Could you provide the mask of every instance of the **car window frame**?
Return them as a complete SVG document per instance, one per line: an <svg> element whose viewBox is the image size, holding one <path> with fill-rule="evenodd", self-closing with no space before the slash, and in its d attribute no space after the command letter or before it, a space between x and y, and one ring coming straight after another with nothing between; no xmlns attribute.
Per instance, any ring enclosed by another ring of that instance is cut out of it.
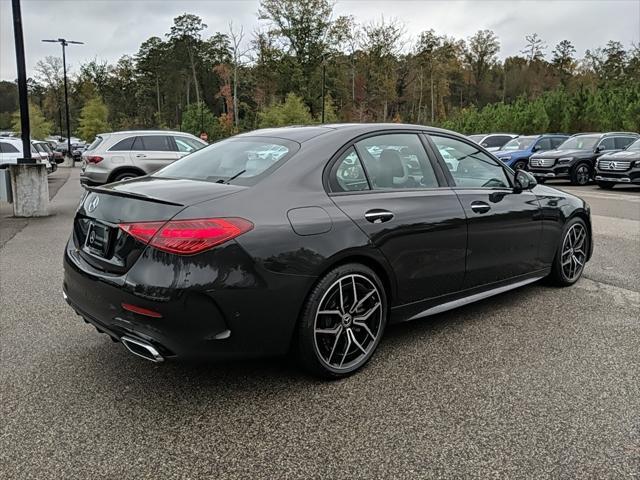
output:
<svg viewBox="0 0 640 480"><path fill-rule="evenodd" d="M403 192L411 192L432 191L445 188L450 188L448 181L428 144L425 139L423 130L413 129L384 129L365 133L352 138L336 151L327 162L323 170L322 179L323 186L327 195L332 196L373 194L397 194ZM374 189L370 180L369 175L358 151L356 147L356 143L369 138L387 134L412 134L416 135L425 151L427 159L432 167L438 183L438 187L425 187L394 189ZM357 154L362 166L369 185L369 190L353 191L333 191L331 186L330 176L334 170L334 165L337 171L337 162L347 150L353 147Z"/></svg>
<svg viewBox="0 0 640 480"><path fill-rule="evenodd" d="M625 149L638 138L630 135L618 135L614 137L614 146L615 146L617 150L623 150ZM616 144L616 139L630 139L630 141L626 146L622 147L618 147Z"/></svg>
<svg viewBox="0 0 640 480"><path fill-rule="evenodd" d="M594 151L598 151L601 145L606 141L610 139L613 141L613 148L611 149L604 149L601 151L611 151L616 149L615 146L615 136L606 136L602 138L598 141L598 142L594 148Z"/></svg>
<svg viewBox="0 0 640 480"><path fill-rule="evenodd" d="M371 181L360 155L355 147L354 143L343 150L341 154L339 154L333 163L328 176L329 185L331 192L338 194L341 193L359 193L366 192L370 193L374 191ZM337 172L342 162L340 161L350 149L354 152L357 158L364 175L368 188L361 190L334 190L334 187L339 187L339 183L337 180Z"/></svg>
<svg viewBox="0 0 640 480"><path fill-rule="evenodd" d="M475 190L498 191L513 191L514 185L515 171L501 160L493 155L480 145L461 137L445 132L433 132L425 131L425 135L441 167L445 173L450 188L460 190ZM446 163L432 137L436 136L448 138L454 140L459 141L479 150L497 163L503 170L509 184L509 187L492 187L470 186L460 186L456 184L455 179L452 174L446 166Z"/></svg>

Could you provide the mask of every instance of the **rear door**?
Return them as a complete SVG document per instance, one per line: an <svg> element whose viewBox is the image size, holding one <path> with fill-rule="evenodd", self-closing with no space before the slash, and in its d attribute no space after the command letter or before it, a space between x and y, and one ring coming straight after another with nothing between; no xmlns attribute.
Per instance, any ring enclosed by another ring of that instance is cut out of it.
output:
<svg viewBox="0 0 640 480"><path fill-rule="evenodd" d="M464 276L466 241L466 225L464 213L453 190L445 185L445 177L429 158L420 134L413 132L401 133L387 132L371 135L342 150L329 173L331 196L336 205L360 227L383 253L395 272L400 303L404 304L455 292L461 288Z"/></svg>
<svg viewBox="0 0 640 480"><path fill-rule="evenodd" d="M131 153L131 160L133 164L144 170L147 174L152 173L168 165L178 159L178 153L172 138L167 135L139 135L134 141Z"/></svg>
<svg viewBox="0 0 640 480"><path fill-rule="evenodd" d="M541 268L538 250L542 232L542 226L539 203L536 195L529 191L515 193L512 184L512 174L493 158L481 151L474 144L452 136L431 134L429 137L439 151L443 150L457 158L458 164L456 170L446 171L452 186L466 214L468 227L468 239L466 269L464 288L471 288L505 280L535 271Z"/></svg>

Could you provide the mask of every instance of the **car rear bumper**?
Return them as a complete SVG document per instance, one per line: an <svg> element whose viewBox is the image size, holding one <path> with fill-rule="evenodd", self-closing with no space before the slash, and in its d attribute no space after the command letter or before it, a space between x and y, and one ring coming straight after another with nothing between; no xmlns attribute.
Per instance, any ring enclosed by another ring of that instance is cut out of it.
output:
<svg viewBox="0 0 640 480"><path fill-rule="evenodd" d="M305 292L313 278L269 273L256 280L251 259L246 256L247 265L240 265L232 261L239 258L238 252L227 255L232 266L199 264L166 266L168 272L185 266L191 270L191 284L183 284L177 271L172 279L158 274L157 265L148 265L149 258L143 255L126 275L113 275L93 270L78 253L72 238L65 251L63 293L68 304L86 321L118 342L127 337L153 346L163 357L227 359L277 355L287 352ZM210 285L196 285L196 279L203 274L198 269L210 269L210 276L225 275L225 281L233 280L234 286L212 290ZM156 313L154 317L128 310L131 305ZM238 279L245 272L246 279Z"/></svg>

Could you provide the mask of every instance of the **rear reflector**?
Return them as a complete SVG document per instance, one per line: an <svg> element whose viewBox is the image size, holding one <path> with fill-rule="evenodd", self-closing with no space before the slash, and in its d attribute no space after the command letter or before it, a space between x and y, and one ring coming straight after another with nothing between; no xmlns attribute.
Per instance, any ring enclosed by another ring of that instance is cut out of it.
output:
<svg viewBox="0 0 640 480"><path fill-rule="evenodd" d="M87 156L85 158L88 163L92 163L96 164L102 161L103 159L103 157L99 156Z"/></svg>
<svg viewBox="0 0 640 480"><path fill-rule="evenodd" d="M240 218L214 218L212 219L176 220L165 222L143 222L120 224L121 229L138 240L159 250L180 255L192 255L217 246L253 229L253 225L250 221Z"/></svg>
<svg viewBox="0 0 640 480"><path fill-rule="evenodd" d="M134 305L126 303L122 303L121 306L124 310L138 314L154 318L162 318L162 314L158 312L148 309Z"/></svg>

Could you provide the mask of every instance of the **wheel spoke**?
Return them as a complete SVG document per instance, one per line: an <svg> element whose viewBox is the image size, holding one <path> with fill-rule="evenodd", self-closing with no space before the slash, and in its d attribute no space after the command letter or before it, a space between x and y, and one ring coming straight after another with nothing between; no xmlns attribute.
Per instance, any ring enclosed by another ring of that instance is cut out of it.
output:
<svg viewBox="0 0 640 480"><path fill-rule="evenodd" d="M354 317L354 321L362 322L363 321L367 321L376 310L381 306L380 302L377 302L365 315L357 317Z"/></svg>
<svg viewBox="0 0 640 480"><path fill-rule="evenodd" d="M361 350L363 354L364 354L368 353L366 351L358 341L357 341L353 332L351 329L348 329L347 331L347 335L351 337L352 342Z"/></svg>
<svg viewBox="0 0 640 480"><path fill-rule="evenodd" d="M346 334L347 340L347 344L345 347L345 349L339 366L342 367L342 366L347 355L351 347L351 340L348 329L347 332L347 336Z"/></svg>
<svg viewBox="0 0 640 480"><path fill-rule="evenodd" d="M333 328L317 329L315 331L316 333L323 334L329 334L334 335L338 334L343 325L339 324L337 326Z"/></svg>
<svg viewBox="0 0 640 480"><path fill-rule="evenodd" d="M576 255L572 255L573 260L581 267L583 266L583 263L578 259Z"/></svg>
<svg viewBox="0 0 640 480"><path fill-rule="evenodd" d="M345 310L344 305L344 301L342 287L342 279L339 279L338 287L339 291L340 307L341 313L344 314Z"/></svg>
<svg viewBox="0 0 640 480"><path fill-rule="evenodd" d="M353 297L353 303L351 308L350 311L351 312L355 311L356 306L358 301L357 294L357 290L356 286L355 275L350 278L352 279Z"/></svg>
<svg viewBox="0 0 640 480"><path fill-rule="evenodd" d="M342 325L339 325L340 328L338 333L336 336L335 340L328 358L327 361L330 365L331 359L335 351L337 345L341 336L342 330L343 329Z"/></svg>
<svg viewBox="0 0 640 480"><path fill-rule="evenodd" d="M352 313L358 310L366 300L376 293L376 290L372 290L364 296L352 309L351 312Z"/></svg>
<svg viewBox="0 0 640 480"><path fill-rule="evenodd" d="M373 334L365 322L354 321L353 323L354 325L363 329L367 332L367 334L373 339L371 340L375 340L376 337Z"/></svg>
<svg viewBox="0 0 640 480"><path fill-rule="evenodd" d="M321 315L335 315L342 316L342 313L338 310L321 310L323 311L318 311L318 314Z"/></svg>

